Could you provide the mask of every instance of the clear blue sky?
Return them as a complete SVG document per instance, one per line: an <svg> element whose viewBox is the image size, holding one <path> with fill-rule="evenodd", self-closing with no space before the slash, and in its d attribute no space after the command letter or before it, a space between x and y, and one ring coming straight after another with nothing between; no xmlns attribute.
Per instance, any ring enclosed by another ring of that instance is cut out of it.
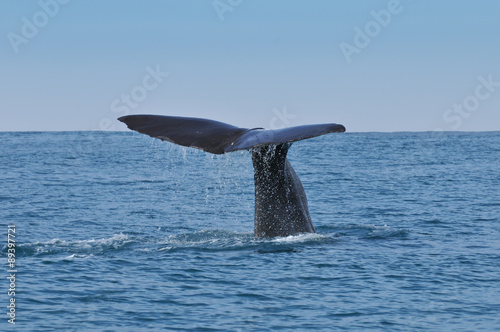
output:
<svg viewBox="0 0 500 332"><path fill-rule="evenodd" d="M259 127L274 128L304 124L334 122L344 124L349 131L500 130L500 0L467 1L395 0L370 1L294 0L159 0L155 1L97 0L69 0L13 1L1 0L0 5L0 131L37 130L122 130L126 128L114 120L120 115L146 113L210 118L243 127Z"/></svg>

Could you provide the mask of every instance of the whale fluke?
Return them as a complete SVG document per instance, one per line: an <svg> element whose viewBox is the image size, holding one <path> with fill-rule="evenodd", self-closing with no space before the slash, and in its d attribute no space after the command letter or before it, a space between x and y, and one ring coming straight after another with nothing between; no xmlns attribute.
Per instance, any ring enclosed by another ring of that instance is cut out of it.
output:
<svg viewBox="0 0 500 332"><path fill-rule="evenodd" d="M198 148L210 153L219 154L241 150L246 150L263 145L278 144L297 141L330 133L345 131L345 127L338 124L328 124L306 125L273 130L266 130L262 128L256 128L250 129L237 127L224 123L212 120L196 118L152 115L131 115L120 117L118 120L126 124L129 129L157 138L188 147Z"/></svg>
<svg viewBox="0 0 500 332"><path fill-rule="evenodd" d="M262 128L254 128L250 129L237 127L217 121L197 118L151 115L132 115L120 117L118 120L126 124L129 129L157 138L184 146L196 148L215 154L221 154L241 150L249 150L251 154L254 168L255 194L255 220L254 233L256 237L270 237L296 235L300 233L315 232L309 213L306 195L301 182L287 158L287 153L293 142L326 134L345 131L345 126L338 124L328 124L306 125L273 130L266 130Z"/></svg>

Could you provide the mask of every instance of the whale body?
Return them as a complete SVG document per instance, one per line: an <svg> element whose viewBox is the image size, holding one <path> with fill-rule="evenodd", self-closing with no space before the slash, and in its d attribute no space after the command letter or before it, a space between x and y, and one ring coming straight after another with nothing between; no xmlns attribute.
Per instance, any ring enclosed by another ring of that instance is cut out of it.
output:
<svg viewBox="0 0 500 332"><path fill-rule="evenodd" d="M183 146L197 148L213 154L221 154L241 150L249 150L251 155L254 169L255 197L254 235L258 238L264 238L295 235L302 233L314 233L315 229L310 217L306 195L302 184L291 164L287 158L287 153L293 142L330 133L345 132L345 126L338 124L328 124L306 125L273 130L266 130L262 128L241 128L213 120L196 118L152 115L130 115L121 117L118 120L126 124L129 129L157 138Z"/></svg>

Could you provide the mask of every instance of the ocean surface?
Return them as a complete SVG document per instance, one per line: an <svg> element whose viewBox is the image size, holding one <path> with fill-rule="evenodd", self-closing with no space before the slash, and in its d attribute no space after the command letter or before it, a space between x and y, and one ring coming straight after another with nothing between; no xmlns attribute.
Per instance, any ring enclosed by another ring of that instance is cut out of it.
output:
<svg viewBox="0 0 500 332"><path fill-rule="evenodd" d="M4 132L0 134L0 214L2 266L0 331L415 331L500 331L500 132L470 133L355 133L333 134L294 143L288 155L305 188L317 233L270 239L253 238L254 191L251 158L246 150L218 156L164 142L131 132ZM9 322L7 225L16 226L15 326Z"/></svg>

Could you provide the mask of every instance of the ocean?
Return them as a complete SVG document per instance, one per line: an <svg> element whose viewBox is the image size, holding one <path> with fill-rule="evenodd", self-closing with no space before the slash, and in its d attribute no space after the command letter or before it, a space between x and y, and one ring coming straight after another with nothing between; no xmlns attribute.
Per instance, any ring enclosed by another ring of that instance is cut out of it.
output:
<svg viewBox="0 0 500 332"><path fill-rule="evenodd" d="M131 132L1 132L0 137L0 225L2 233L1 331L382 331L500 331L500 132L345 133L327 135L294 143L288 156L306 190L311 216L318 233L271 239L253 238L254 195L252 162L247 150L218 156L164 142Z"/></svg>

